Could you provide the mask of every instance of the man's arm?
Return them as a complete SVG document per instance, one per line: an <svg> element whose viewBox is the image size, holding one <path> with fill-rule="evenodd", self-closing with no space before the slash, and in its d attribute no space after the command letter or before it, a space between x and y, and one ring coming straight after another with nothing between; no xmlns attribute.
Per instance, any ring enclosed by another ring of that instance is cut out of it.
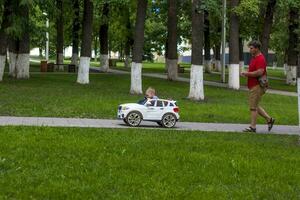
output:
<svg viewBox="0 0 300 200"><path fill-rule="evenodd" d="M260 68L258 70L251 72L242 72L241 75L247 77L259 77L263 75L264 71L264 69Z"/></svg>

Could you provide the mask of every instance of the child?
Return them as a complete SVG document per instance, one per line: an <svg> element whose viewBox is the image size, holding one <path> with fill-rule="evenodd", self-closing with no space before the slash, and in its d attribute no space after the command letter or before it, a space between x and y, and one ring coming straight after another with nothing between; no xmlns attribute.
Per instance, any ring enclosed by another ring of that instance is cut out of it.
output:
<svg viewBox="0 0 300 200"><path fill-rule="evenodd" d="M141 105L145 104L145 101L146 103L148 99L158 99L158 98L155 93L155 89L151 87L150 87L146 90L144 99L143 99L139 101L138 100L138 104L142 104Z"/></svg>
<svg viewBox="0 0 300 200"><path fill-rule="evenodd" d="M155 89L151 87L150 87L146 90L145 97L147 98L154 99L158 99L158 97L156 95Z"/></svg>

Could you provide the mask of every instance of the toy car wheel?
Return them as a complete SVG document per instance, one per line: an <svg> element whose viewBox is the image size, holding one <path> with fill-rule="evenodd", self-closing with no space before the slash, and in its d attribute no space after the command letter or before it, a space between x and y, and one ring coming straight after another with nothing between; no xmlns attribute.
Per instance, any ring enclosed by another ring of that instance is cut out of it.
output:
<svg viewBox="0 0 300 200"><path fill-rule="evenodd" d="M129 113L128 114L125 120L126 120L128 125L134 127L139 126L139 123L140 125L142 119L142 115L139 112L133 111Z"/></svg>
<svg viewBox="0 0 300 200"><path fill-rule="evenodd" d="M167 128L171 128L175 126L176 122L176 117L175 115L171 113L169 113L165 114L162 118L161 123L163 127Z"/></svg>

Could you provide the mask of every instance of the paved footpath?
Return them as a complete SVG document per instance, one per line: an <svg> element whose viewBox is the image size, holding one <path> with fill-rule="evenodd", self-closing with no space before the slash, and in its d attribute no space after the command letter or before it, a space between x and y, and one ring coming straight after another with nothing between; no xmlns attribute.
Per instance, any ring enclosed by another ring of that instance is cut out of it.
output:
<svg viewBox="0 0 300 200"><path fill-rule="evenodd" d="M0 126L38 126L61 127L78 127L101 128L132 128L125 125L122 120L96 119L72 118L59 118L37 117L12 117L0 116ZM233 124L211 123L184 122L178 122L175 127L171 129L167 129L159 127L156 123L152 122L144 122L144 120L138 128L149 129L175 130L199 131L228 132L243 132L241 131L249 125L245 124ZM258 125L257 129L257 133L264 134L273 134L296 135L300 135L300 130L298 126L273 125L274 126L271 132L267 132L267 125Z"/></svg>

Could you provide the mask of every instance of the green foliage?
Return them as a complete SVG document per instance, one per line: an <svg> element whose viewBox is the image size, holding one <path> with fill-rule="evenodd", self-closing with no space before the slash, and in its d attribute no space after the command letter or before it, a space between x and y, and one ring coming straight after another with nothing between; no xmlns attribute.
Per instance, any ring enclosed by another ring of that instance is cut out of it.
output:
<svg viewBox="0 0 300 200"><path fill-rule="evenodd" d="M109 26L109 49L113 51L118 51L123 54L127 36L133 38L133 32L136 14L136 0L100 0L94 2L93 38L96 43L99 43L99 28L101 24L108 22ZM24 28L28 26L30 30L31 40L31 47L37 47L44 48L45 44L45 32L48 31L50 36L50 54L55 55L56 32L55 25L60 12L57 8L54 0L22 0L20 1L12 0L15 11L22 5L27 5L30 9L30 25L25 25L23 18L19 17L18 12L13 12L11 17L12 23L10 27L6 30L8 34L16 38L20 37ZM145 29L145 38L144 51L145 56L151 59L153 53L164 54L167 34L167 0L149 0ZM262 27L263 16L266 10L267 1L259 0L240 0L239 6L232 11L238 13L240 24L240 35L244 40L248 40L259 37ZM279 62L283 63L285 51L287 47L288 33L288 13L291 6L296 7L300 7L300 0L277 0L271 36L270 45L271 49L275 51ZM220 43L221 35L221 25L222 17L221 12L222 0L208 0L202 2L198 9L209 12L211 47ZM178 44L184 42L189 43L191 38L191 1L177 1L178 11ZM64 47L72 45L72 26L74 15L74 11L72 7L72 0L63 0L64 14ZM102 8L105 3L109 3L110 11L107 19L102 14ZM2 19L4 0L0 0L0 19ZM50 20L50 25L49 30L45 28L46 18ZM83 1L80 1L81 17L82 19ZM127 27L128 14L131 26ZM231 11L228 7L228 15ZM47 16L42 14L47 12Z"/></svg>
<svg viewBox="0 0 300 200"><path fill-rule="evenodd" d="M274 18L274 23L270 39L270 48L276 52L276 56L277 60L279 66L283 66L284 62L286 61L285 58L286 51L288 47L289 41L288 43L289 37L289 32L288 28L289 22L288 24L289 18L289 9L288 2L284 0L279 0L277 3L276 10Z"/></svg>
<svg viewBox="0 0 300 200"><path fill-rule="evenodd" d="M148 10L146 23L145 30L145 38L144 51L147 56L151 58L151 54L156 51L159 55L163 55L165 51L165 47L167 38L167 5L166 1L158 1L152 3Z"/></svg>
<svg viewBox="0 0 300 200"><path fill-rule="evenodd" d="M31 48L38 47L42 48L43 49L45 48L46 34L44 34L48 31L49 31L46 27L46 20L47 16L45 16L39 6L35 5L32 9L30 20L31 28L31 38L30 36L31 41L30 46L31 44Z"/></svg>
<svg viewBox="0 0 300 200"><path fill-rule="evenodd" d="M289 42L289 11L291 7L295 7L300 9L300 1L298 0L288 0L290 1L284 0L278 0L277 4L274 19L275 17L274 22L270 40L270 45L271 49L275 51L277 60L279 66L283 66L283 65L286 61L286 51L288 48ZM300 21L299 19L299 23L300 25ZM299 33L299 37L300 37L300 33ZM299 32L300 26L298 31Z"/></svg>
<svg viewBox="0 0 300 200"><path fill-rule="evenodd" d="M240 34L242 38L247 39L254 38L258 38L258 36L260 32L260 26L262 18L260 14L261 8L263 6L262 2L266 2L267 1L255 0L241 0L239 6L232 11L236 12L239 17L240 25Z"/></svg>

